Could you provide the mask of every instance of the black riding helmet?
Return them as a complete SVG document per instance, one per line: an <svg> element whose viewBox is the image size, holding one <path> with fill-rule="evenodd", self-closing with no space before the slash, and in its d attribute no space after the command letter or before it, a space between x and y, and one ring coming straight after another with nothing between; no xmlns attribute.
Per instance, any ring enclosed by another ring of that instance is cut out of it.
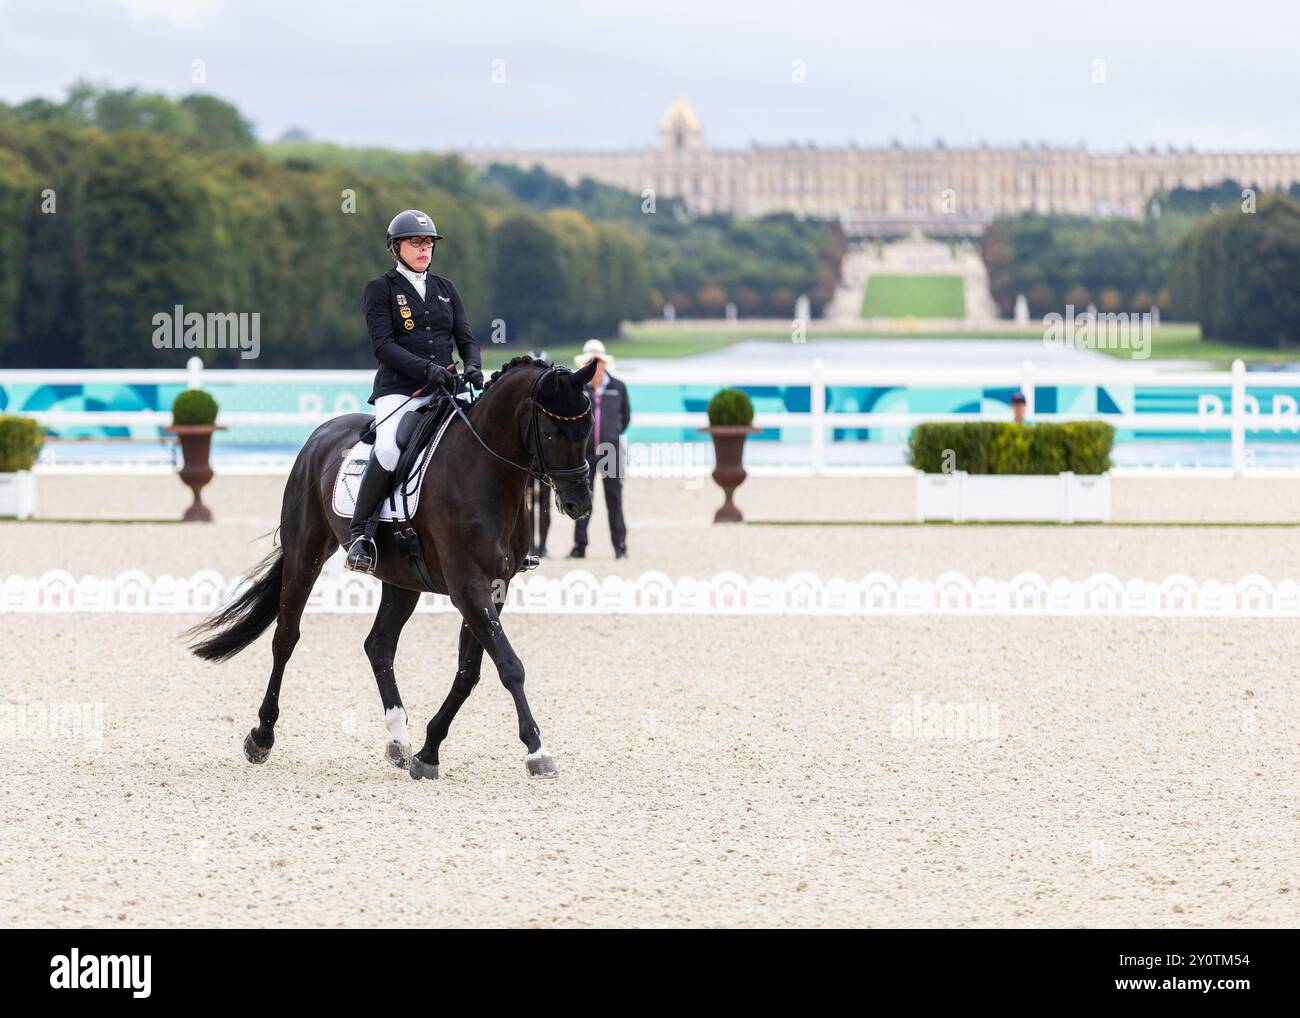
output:
<svg viewBox="0 0 1300 1018"><path fill-rule="evenodd" d="M400 213L390 222L387 232L387 246L393 258L409 269L411 268L401 257L399 250L399 243L402 239L428 236L434 238L434 246L436 250L436 240L441 239L431 218L424 212L417 210L407 210Z"/></svg>
<svg viewBox="0 0 1300 1018"><path fill-rule="evenodd" d="M391 247L396 241L407 238L421 236L430 236L435 239L442 239L442 235L438 234L431 217L419 210L407 210L400 213L392 219L387 230L387 244Z"/></svg>

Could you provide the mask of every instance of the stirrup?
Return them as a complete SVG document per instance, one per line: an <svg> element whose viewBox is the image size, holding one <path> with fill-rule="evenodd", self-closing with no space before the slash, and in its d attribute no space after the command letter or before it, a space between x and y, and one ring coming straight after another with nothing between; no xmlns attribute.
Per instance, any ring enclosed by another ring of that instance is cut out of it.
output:
<svg viewBox="0 0 1300 1018"><path fill-rule="evenodd" d="M524 572L541 566L541 560L539 556L530 553L525 555L519 571Z"/></svg>
<svg viewBox="0 0 1300 1018"><path fill-rule="evenodd" d="M370 533L364 533L353 541L349 549L345 565L348 569L373 575L377 564L377 547Z"/></svg>

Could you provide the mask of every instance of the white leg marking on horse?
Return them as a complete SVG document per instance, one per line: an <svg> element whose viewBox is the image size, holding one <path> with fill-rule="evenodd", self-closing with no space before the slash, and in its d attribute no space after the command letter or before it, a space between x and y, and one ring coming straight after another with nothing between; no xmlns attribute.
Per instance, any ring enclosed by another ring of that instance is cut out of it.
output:
<svg viewBox="0 0 1300 1018"><path fill-rule="evenodd" d="M387 711L384 716L384 721L391 737L404 745L410 744L406 726L408 718L404 708L396 706Z"/></svg>
<svg viewBox="0 0 1300 1018"><path fill-rule="evenodd" d="M544 756L550 756L544 745L539 745L539 749L535 752L526 755L526 760L531 761L538 760Z"/></svg>

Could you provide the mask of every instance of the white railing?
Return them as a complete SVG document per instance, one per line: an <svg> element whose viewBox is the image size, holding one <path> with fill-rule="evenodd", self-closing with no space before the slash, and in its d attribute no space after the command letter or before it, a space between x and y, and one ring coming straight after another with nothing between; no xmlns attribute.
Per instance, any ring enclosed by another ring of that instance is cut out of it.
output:
<svg viewBox="0 0 1300 1018"><path fill-rule="evenodd" d="M1300 431L1300 419L1294 398L1276 397L1269 413L1262 412L1257 399L1246 392L1247 386L1300 389L1300 374L1285 372L1247 372L1241 359L1227 372L1174 372L1135 368L1123 362L1103 366L1055 367L1024 360L1018 368L995 367L971 369L828 366L818 357L800 365L692 365L687 376L680 365L643 364L625 367L619 377L633 385L745 386L750 385L810 385L811 395L809 412L755 412L754 425L763 428L796 428L809 430L807 469L816 474L827 473L826 429L909 428L926 421L1010 420L1010 410L997 414L910 412L827 412L827 385L923 388L1019 387L1026 395L1026 419L1041 421L1104 420L1119 428L1139 428L1145 431L1229 431L1233 474L1241 475L1247 466L1245 438L1248 431ZM301 384L320 383L368 388L374 377L371 370L257 370L205 369L197 356L182 370L0 370L0 384L83 384L89 382L183 384L192 389L215 383ZM1101 385L1229 390L1227 406L1216 395L1202 393L1196 413L1035 413L1035 386L1095 386ZM87 425L168 425L172 419L168 411L51 411L24 412L48 428ZM349 410L220 411L219 422L228 426L313 426ZM633 423L643 427L701 427L708 423L703 412L633 412Z"/></svg>

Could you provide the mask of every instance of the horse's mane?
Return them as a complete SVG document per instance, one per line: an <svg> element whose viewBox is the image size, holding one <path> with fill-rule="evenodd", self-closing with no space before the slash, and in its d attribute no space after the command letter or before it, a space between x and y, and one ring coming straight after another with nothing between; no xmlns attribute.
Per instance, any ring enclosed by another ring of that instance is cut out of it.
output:
<svg viewBox="0 0 1300 1018"><path fill-rule="evenodd" d="M555 391L546 395L548 404L544 409L553 415L581 415L590 405L589 398L580 386L557 384ZM508 361L487 380L475 404L490 403L487 397L492 386L515 369L525 367L537 367L545 370L557 367L551 361L529 355L520 355ZM559 367L558 372L561 378L573 374L567 368Z"/></svg>
<svg viewBox="0 0 1300 1018"><path fill-rule="evenodd" d="M491 387L504 375L514 368L525 365L533 365L546 368L551 366L550 362L543 359L533 357L529 355L520 355L509 360L490 376L481 390L480 397L485 396Z"/></svg>

